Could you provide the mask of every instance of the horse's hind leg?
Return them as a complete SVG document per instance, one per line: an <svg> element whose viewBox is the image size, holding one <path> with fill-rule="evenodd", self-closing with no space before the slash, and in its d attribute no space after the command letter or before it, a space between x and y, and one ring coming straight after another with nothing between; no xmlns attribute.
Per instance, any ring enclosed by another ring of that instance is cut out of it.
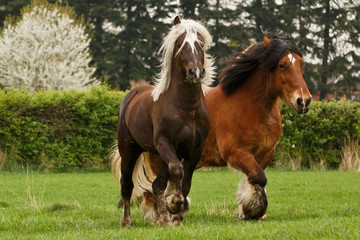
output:
<svg viewBox="0 0 360 240"><path fill-rule="evenodd" d="M132 176L135 165L138 158L142 151L138 145L133 141L124 142L119 144L119 148L120 154L122 158L121 167L121 178L120 182L121 188L121 195L123 200L124 212L123 217L120 222L121 226L128 226L132 225L130 210L130 201L134 185L132 180Z"/></svg>
<svg viewBox="0 0 360 240"><path fill-rule="evenodd" d="M156 202L154 194L151 192L146 191L146 192L143 193L143 200L140 207L143 211L145 220L146 219L153 219L155 215L155 208Z"/></svg>

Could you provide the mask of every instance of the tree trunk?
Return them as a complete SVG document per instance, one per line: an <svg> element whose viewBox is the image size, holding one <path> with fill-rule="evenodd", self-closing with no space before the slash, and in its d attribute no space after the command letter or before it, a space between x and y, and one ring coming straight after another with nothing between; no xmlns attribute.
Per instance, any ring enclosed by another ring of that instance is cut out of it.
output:
<svg viewBox="0 0 360 240"><path fill-rule="evenodd" d="M320 96L321 100L326 98L326 95L328 91L327 84L328 77L327 77L329 73L328 64L329 52L330 40L329 36L330 20L330 0L326 0L325 3L324 27L323 35L324 41L322 64L321 79Z"/></svg>
<svg viewBox="0 0 360 240"><path fill-rule="evenodd" d="M258 34L257 33L256 38L257 42L261 42L262 40L262 29L261 29L263 22L263 13L264 15L262 0L256 0L255 5L256 13L255 17L256 27L256 31Z"/></svg>

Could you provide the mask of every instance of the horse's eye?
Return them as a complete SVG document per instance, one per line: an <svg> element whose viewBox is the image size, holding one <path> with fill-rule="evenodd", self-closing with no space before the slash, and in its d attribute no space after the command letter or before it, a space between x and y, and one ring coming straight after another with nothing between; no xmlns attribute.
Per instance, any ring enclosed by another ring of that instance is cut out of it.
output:
<svg viewBox="0 0 360 240"><path fill-rule="evenodd" d="M181 48L181 44L177 44L177 48L180 49Z"/></svg>
<svg viewBox="0 0 360 240"><path fill-rule="evenodd" d="M285 67L283 64L279 64L279 68L282 69L286 68Z"/></svg>

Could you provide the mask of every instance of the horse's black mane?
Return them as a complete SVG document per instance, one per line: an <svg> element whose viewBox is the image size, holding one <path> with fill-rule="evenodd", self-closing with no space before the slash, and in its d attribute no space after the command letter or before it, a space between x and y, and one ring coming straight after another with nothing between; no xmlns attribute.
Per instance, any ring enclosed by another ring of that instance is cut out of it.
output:
<svg viewBox="0 0 360 240"><path fill-rule="evenodd" d="M234 54L230 58L228 62L228 66L223 69L220 75L220 86L223 92L227 95L232 94L249 76L258 66L260 66L270 71L274 70L278 63L286 54L289 51L293 52L297 54L302 57L302 55L300 51L295 43L293 38L288 36L281 37L270 33L263 33L271 40L270 45L267 49L263 42L254 44L245 52Z"/></svg>

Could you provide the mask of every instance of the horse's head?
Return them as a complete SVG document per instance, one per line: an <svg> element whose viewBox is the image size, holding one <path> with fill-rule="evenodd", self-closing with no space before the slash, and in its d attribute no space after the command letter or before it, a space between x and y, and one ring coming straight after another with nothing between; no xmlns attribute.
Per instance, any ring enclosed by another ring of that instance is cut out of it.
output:
<svg viewBox="0 0 360 240"><path fill-rule="evenodd" d="M202 83L202 80L205 76L205 72L204 61L205 57L204 44L205 44L204 37L200 33L191 31L185 31L176 39L174 47L173 56L177 69L185 75L185 80L190 83L198 84ZM180 18L177 16L174 20L174 25L181 24Z"/></svg>
<svg viewBox="0 0 360 240"><path fill-rule="evenodd" d="M191 20L182 20L177 16L174 20L174 24L165 38L159 52L162 53L163 61L161 65L161 71L155 79L155 87L152 93L153 100L157 101L160 95L167 90L169 86L174 73L181 75L180 81L184 81L193 84L200 84L203 91L207 90L213 82L213 78L215 74L214 61L212 57L205 52L211 47L212 38L209 32L201 23Z"/></svg>
<svg viewBox="0 0 360 240"><path fill-rule="evenodd" d="M304 61L301 56L294 52L289 50L278 62L273 71L276 90L280 92L280 96L283 101L290 107L299 114L306 113L312 97L303 78L302 72L302 68L304 64ZM264 36L264 44L266 48L269 48L272 43L268 37Z"/></svg>

